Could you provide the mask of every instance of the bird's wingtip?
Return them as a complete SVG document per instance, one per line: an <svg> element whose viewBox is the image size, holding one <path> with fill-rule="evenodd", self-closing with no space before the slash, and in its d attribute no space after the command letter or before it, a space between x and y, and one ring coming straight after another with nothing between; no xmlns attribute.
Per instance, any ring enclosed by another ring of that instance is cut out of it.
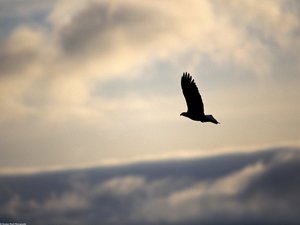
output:
<svg viewBox="0 0 300 225"><path fill-rule="evenodd" d="M189 75L191 74L187 72L183 72L182 79L187 80L193 81L193 79L191 75Z"/></svg>

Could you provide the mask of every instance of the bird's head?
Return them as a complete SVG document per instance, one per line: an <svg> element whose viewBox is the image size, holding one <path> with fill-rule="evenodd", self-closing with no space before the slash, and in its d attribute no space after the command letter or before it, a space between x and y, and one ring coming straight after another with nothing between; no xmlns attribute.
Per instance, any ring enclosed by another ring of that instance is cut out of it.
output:
<svg viewBox="0 0 300 225"><path fill-rule="evenodd" d="M183 112L179 115L182 116L186 116L187 118L187 112Z"/></svg>

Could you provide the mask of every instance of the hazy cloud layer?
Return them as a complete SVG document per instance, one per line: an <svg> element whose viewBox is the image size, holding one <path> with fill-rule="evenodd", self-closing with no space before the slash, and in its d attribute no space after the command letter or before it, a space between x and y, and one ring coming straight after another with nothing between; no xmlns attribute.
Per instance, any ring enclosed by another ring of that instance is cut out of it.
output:
<svg viewBox="0 0 300 225"><path fill-rule="evenodd" d="M0 221L23 222L34 224L87 224L91 223L112 224L217 224L297 224L300 220L298 212L299 204L299 171L300 149L280 148L250 154L237 154L198 159L144 163L118 167L96 168L98 169L68 171L57 173L41 174L21 176L7 176L1 178Z"/></svg>

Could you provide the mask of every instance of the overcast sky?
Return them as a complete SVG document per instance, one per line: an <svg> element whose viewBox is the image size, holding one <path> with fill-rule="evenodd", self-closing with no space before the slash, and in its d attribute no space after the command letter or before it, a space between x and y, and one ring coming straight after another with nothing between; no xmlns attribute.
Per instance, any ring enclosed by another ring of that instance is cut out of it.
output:
<svg viewBox="0 0 300 225"><path fill-rule="evenodd" d="M94 0L60 1L14 0L0 0L0 169L1 173L59 168L80 167L103 164L210 154L218 152L225 153L243 149L256 149L261 146L295 146L300 144L299 134L300 122L299 90L300 80L300 3L295 0L255 1L251 0L207 1L190 0L182 1ZM179 116L186 108L180 85L181 74L186 71L190 72L196 82L204 100L206 114L212 114L221 124L202 124Z"/></svg>
<svg viewBox="0 0 300 225"><path fill-rule="evenodd" d="M52 224L79 224L135 225L230 224L273 224L299 224L300 154L300 3L296 0L187 0L183 1L157 0L0 0L0 223ZM212 114L221 124L195 122L179 115L187 109L180 85L182 72L190 72L196 82L204 100L206 114Z"/></svg>

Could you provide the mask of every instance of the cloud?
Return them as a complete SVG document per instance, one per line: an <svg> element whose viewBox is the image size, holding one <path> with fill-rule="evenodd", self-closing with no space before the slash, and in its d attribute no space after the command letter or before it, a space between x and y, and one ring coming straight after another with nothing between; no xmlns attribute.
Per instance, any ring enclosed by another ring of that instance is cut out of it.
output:
<svg viewBox="0 0 300 225"><path fill-rule="evenodd" d="M181 58L189 52L193 52L188 67L193 71L203 57L208 57L215 62L221 64L232 63L259 76L271 73L274 56L272 48L263 38L269 39L273 41L284 49L289 49L297 47L297 38L292 34L299 29L299 19L293 11L285 9L282 2L255 3L251 1L246 1L242 3L231 1L225 6L222 2L197 1L191 0L187 3L119 1L98 1L79 1L72 5L67 1L57 1L50 7L49 2L27 10L35 14L37 10L46 8L47 26L27 24L15 28L13 32L1 42L0 59L1 79L4 79L2 91L1 108L6 111L2 120L9 119L10 112L19 112L16 117L25 114L56 112L47 116L57 119L60 115L65 114L65 118L71 115L85 118L89 116L101 116L97 113L100 103L104 108L109 107L107 99L92 95L94 81L100 82L98 88L102 89L101 83L111 79L123 77L129 80L141 75L145 67L160 61L170 61L174 64L178 63ZM7 7L16 10L17 6L14 2L11 6L7 1ZM257 27L258 32L252 32L253 27ZM244 13L245 8L249 9Z"/></svg>
<svg viewBox="0 0 300 225"><path fill-rule="evenodd" d="M75 210L79 209L79 210L83 208L83 209L87 207L87 204L86 199L76 193L66 193L62 196L58 197L54 195L53 194L50 198L46 200L44 205L43 206L45 210L53 212L57 211L58 212L68 211Z"/></svg>
<svg viewBox="0 0 300 225"><path fill-rule="evenodd" d="M116 167L99 168L87 170L79 170L56 173L41 174L21 176L1 177L1 185L0 189L4 197L0 198L1 204L0 219L6 218L10 221L15 221L18 217L34 225L43 220L47 224L71 224L75 222L79 224L93 223L100 220L104 224L187 224L216 224L220 223L227 224L276 224L280 223L293 224L300 220L297 210L299 203L298 191L299 187L299 149L282 148L260 152L236 155L218 156L208 158L180 161L172 161L145 163Z"/></svg>
<svg viewBox="0 0 300 225"><path fill-rule="evenodd" d="M134 177L129 176L125 176L127 177L114 178L105 182L98 187L96 192L103 193L103 192L110 193L113 195L118 195L122 196L125 195L125 196L135 192L136 191L142 187L143 188L145 184L145 180L141 177L133 176Z"/></svg>
<svg viewBox="0 0 300 225"><path fill-rule="evenodd" d="M266 121L273 126L270 130L274 131L275 121L284 121L271 112L281 112L281 116L288 117L289 123L284 122L286 130L298 123L287 114L287 112L296 114L298 109L294 107L298 92L292 93L289 84L283 88L273 87L263 92L257 90L256 84L248 86L244 80L262 77L281 75L280 70L288 69L298 75L298 44L299 17L288 3L277 1L265 3L246 1L242 3L230 1L225 5L219 1L202 1L190 0L186 2L157 1L145 2L130 0L120 1L80 0L73 3L66 1L45 1L41 3L31 0L26 6L18 1L1 1L1 16L6 21L17 21L10 25L9 31L1 32L0 45L0 103L1 147L4 153L0 164L6 167L23 166L39 167L75 165L82 163L95 163L103 159L141 155L140 148L144 151L170 151L174 149L184 148L187 143L189 148L214 148L212 130L208 130L207 137L201 143L191 142L184 138L185 142L180 144L176 135L188 135L187 129L182 129L183 124L173 123L185 105L179 87L180 73L187 69L196 75L201 74L201 85L204 94L208 89L207 100L207 110L218 108L222 120L230 121L231 130L239 131L237 145L251 140L240 137L242 133L257 130L266 133L264 129ZM229 141L223 145L232 144L229 129L217 135ZM284 141L297 139L291 132L284 132L286 136L279 135ZM277 99L296 99L283 102L287 105L276 102L276 108L272 105ZM253 123L243 119L246 114L251 116ZM255 129L249 129L249 123L256 125ZM38 157L42 161L32 160L32 156ZM265 142L271 143L276 138L270 139ZM197 133L195 126L192 133ZM218 67L222 69L210 71ZM255 131L256 137L261 135ZM286 108L294 109L289 112ZM126 151L122 150L126 144Z"/></svg>
<svg viewBox="0 0 300 225"><path fill-rule="evenodd" d="M226 4L220 1L218 6L222 7L219 12L226 13L232 19L233 23L246 31L254 30L259 33L258 37L262 38L262 37L273 41L278 45L283 48L295 44L295 37L293 34L294 31L299 29L299 19L295 10L290 6L284 4L280 1L266 2L260 2L258 5L257 2L251 1L245 1L241 2L233 0ZM248 8L244 11L239 9L243 8Z"/></svg>
<svg viewBox="0 0 300 225"><path fill-rule="evenodd" d="M291 50L297 46L297 38L293 35L299 28L299 19L292 10L285 10L283 2L277 1L265 3L255 3L249 0L242 3L231 1L225 6L222 2L197 1L191 0L187 3L155 2L139 2L129 0L125 1L79 1L72 5L67 1L61 1L53 2L51 7L49 2L29 10L33 15L37 10L46 8L47 26L43 26L46 22L34 26L30 23L18 26L1 42L0 57L1 77L5 76L5 82L1 85L6 87L2 94L6 99L1 101L1 106L9 112L14 112L16 107L27 108L27 112L49 112L53 108L59 109L58 114L74 114L80 116L91 115L98 110L97 106L101 104L105 106L105 99L97 99L91 93L93 87L92 83L96 80L100 83L118 77L129 79L140 76L144 68L159 61L170 61L175 65L187 53L192 52L190 62L188 66L193 71L203 57L208 57L215 62L221 64L232 63L259 76L271 73L274 56L272 47L264 38L272 40L284 49ZM6 3L7 7L16 10L16 4ZM258 28L258 32L252 32L253 27ZM36 86L43 87L40 91ZM45 105L51 106L45 109ZM244 13L245 8L249 9Z"/></svg>
<svg viewBox="0 0 300 225"><path fill-rule="evenodd" d="M120 2L115 5L105 1L103 2L89 4L72 17L70 22L59 28L59 41L62 46L64 51L71 56L74 54L83 54L87 51L92 51L96 48L96 54L101 56L104 55L121 50L127 45L131 48L138 46L140 42L147 43L155 38L159 37L159 33L163 32L167 28L158 23L157 18L153 17L152 10L140 4L133 4L133 2L122 3ZM158 14L158 18L162 17L162 15Z"/></svg>

